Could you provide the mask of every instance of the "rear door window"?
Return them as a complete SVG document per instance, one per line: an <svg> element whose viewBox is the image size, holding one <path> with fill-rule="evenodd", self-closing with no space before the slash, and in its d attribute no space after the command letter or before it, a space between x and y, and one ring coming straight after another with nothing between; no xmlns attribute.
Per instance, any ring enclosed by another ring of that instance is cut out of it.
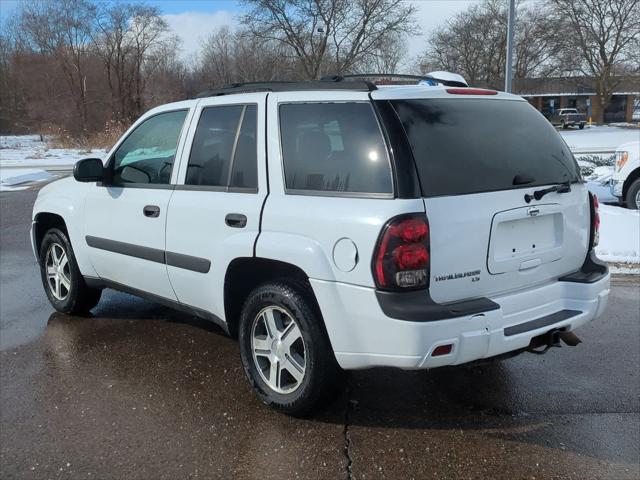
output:
<svg viewBox="0 0 640 480"><path fill-rule="evenodd" d="M243 115L241 127L237 138L229 186L232 189L248 189L257 190L257 109L256 105L247 105Z"/></svg>
<svg viewBox="0 0 640 480"><path fill-rule="evenodd" d="M364 102L346 102L342 103L306 103L282 104L279 108L282 149L287 191L293 192L320 192L354 194L382 194L389 195L393 193L391 169L385 144L371 104Z"/></svg>
<svg viewBox="0 0 640 480"><path fill-rule="evenodd" d="M229 106L209 107L203 109L198 124L192 144L187 169L185 184L194 185L226 187L236 138L236 134L244 107L240 105Z"/></svg>
<svg viewBox="0 0 640 480"><path fill-rule="evenodd" d="M459 99L416 99L391 101L403 125L412 148L424 196L457 195L545 185L570 181L580 181L579 170L574 158L567 146L548 121L526 102L507 100Z"/></svg>

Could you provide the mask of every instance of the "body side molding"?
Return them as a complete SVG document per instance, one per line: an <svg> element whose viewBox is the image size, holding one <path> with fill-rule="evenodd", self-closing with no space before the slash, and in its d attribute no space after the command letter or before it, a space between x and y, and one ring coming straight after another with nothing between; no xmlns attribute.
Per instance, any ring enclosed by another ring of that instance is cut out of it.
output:
<svg viewBox="0 0 640 480"><path fill-rule="evenodd" d="M85 239L88 246L99 249L146 260L188 270L194 271L200 273L208 273L210 269L211 263L208 259L177 253L118 241L91 236L86 236Z"/></svg>

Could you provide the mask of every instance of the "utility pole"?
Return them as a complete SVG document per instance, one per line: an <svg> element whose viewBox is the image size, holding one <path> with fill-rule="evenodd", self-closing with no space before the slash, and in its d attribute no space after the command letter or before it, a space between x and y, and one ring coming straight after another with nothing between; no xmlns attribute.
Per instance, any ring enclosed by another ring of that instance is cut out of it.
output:
<svg viewBox="0 0 640 480"><path fill-rule="evenodd" d="M505 92L510 93L512 92L513 64L513 47L515 24L515 0L510 0L509 6L508 17L507 44L505 82Z"/></svg>

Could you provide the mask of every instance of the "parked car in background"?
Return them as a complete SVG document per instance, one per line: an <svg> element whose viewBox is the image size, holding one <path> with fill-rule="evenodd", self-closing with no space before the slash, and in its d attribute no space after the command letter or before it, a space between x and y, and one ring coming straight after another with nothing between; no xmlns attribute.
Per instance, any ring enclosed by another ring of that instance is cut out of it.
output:
<svg viewBox="0 0 640 480"><path fill-rule="evenodd" d="M305 414L339 388L343 370L383 367L426 369L534 350L545 351L562 341L571 346L580 342L572 331L601 315L608 304L609 268L594 256L599 236L598 202L584 184L573 154L549 122L522 98L498 91L470 88L457 80L435 85L383 86L338 77L334 80L240 85L207 92L197 99L161 106L143 115L112 149L105 162L89 158L76 164L73 177L51 183L40 191L33 210L32 242L45 290L54 309L75 315L96 307L104 287L126 291L213 321L239 340L241 361L250 384L261 401L289 414Z"/></svg>
<svg viewBox="0 0 640 480"><path fill-rule="evenodd" d="M612 194L619 199L622 204L631 209L640 209L640 141L625 143L617 148L616 153L616 158L615 169L610 186Z"/></svg>
<svg viewBox="0 0 640 480"><path fill-rule="evenodd" d="M577 126L579 129L583 129L586 123L586 117L584 114L580 113L574 108L561 108L554 114L549 117L550 122L555 126L560 126L564 129Z"/></svg>

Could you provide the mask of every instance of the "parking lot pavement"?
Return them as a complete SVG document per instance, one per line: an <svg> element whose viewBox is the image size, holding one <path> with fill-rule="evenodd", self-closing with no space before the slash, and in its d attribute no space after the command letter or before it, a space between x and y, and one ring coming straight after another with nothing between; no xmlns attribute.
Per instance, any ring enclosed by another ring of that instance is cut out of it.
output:
<svg viewBox="0 0 640 480"><path fill-rule="evenodd" d="M46 301L28 241L29 217L35 192L0 193L0 475L3 479L78 478L176 479L181 478L392 478L515 478L636 479L640 477L640 371L640 285L636 279L614 279L608 314L577 332L584 343L574 348L555 349L543 356L527 354L493 364L415 372L376 370L351 373L346 392L329 407L312 418L301 420L279 415L260 404L251 393L240 366L237 344L211 324L124 294L107 292L91 318L77 318L54 313Z"/></svg>

